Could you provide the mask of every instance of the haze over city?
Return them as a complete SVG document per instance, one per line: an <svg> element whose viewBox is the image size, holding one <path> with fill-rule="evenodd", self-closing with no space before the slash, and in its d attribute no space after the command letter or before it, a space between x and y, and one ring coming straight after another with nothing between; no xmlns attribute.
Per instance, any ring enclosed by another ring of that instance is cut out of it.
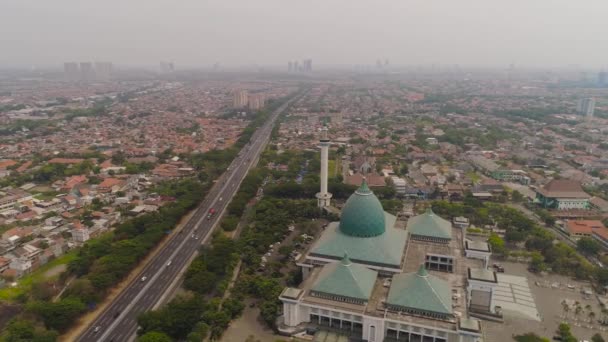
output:
<svg viewBox="0 0 608 342"><path fill-rule="evenodd" d="M24 0L5 0L0 5L0 67L60 66L64 61L100 60L111 61L116 65L142 66L157 65L159 60L170 60L182 67L207 67L215 63L228 67L255 65L268 66L283 66L287 60L312 58L317 66L345 66L359 64L373 64L378 58L387 59L394 65L457 65L471 67L506 67L512 64L524 67L562 67L573 66L599 68L608 66L608 41L606 17L608 2L601 0L536 0L487 1L481 0L439 1L376 1L322 0L300 1L269 0L255 1L214 0L208 1L186 0L87 1L65 0L44 1Z"/></svg>
<svg viewBox="0 0 608 342"><path fill-rule="evenodd" d="M550 342L606 342L608 335L608 4L607 0L377 0L264 0L260 1L206 0L0 0L0 342Z"/></svg>

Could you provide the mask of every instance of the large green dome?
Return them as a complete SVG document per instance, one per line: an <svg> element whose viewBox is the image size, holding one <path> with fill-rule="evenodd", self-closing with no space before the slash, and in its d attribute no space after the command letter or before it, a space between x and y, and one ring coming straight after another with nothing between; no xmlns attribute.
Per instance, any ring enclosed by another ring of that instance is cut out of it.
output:
<svg viewBox="0 0 608 342"><path fill-rule="evenodd" d="M361 237L369 237L381 235L385 232L385 216L383 208L379 200L368 187L364 179L361 186L350 196L342 210L339 228L341 232L347 235Z"/></svg>

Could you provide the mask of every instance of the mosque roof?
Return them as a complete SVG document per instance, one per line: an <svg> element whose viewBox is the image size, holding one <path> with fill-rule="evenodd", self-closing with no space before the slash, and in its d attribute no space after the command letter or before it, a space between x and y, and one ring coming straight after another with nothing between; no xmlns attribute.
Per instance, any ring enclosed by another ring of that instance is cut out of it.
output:
<svg viewBox="0 0 608 342"><path fill-rule="evenodd" d="M450 221L444 219L437 215L429 208L425 213L412 217L408 220L406 229L408 230L410 234L445 239L451 239L452 233L452 226Z"/></svg>
<svg viewBox="0 0 608 342"><path fill-rule="evenodd" d="M337 261L324 266L319 275L318 279L311 289L313 291L334 295L363 300L367 301L371 295L377 276L377 272L360 265L351 262L347 254L345 254L341 261Z"/></svg>
<svg viewBox="0 0 608 342"><path fill-rule="evenodd" d="M385 232L380 235L369 237L361 237L344 234L340 228L338 222L331 222L320 237L311 248L309 255L315 257L321 257L339 260L346 251L351 261L358 263L384 267L401 268L401 263L405 248L407 237L406 230L393 228L397 217L387 213L383 213L385 217Z"/></svg>
<svg viewBox="0 0 608 342"><path fill-rule="evenodd" d="M409 273L397 274L393 276L391 285L386 302L387 304L402 307L408 309L443 314L452 314L452 309L451 292L449 284L445 281L428 273L423 263L417 272Z"/></svg>
<svg viewBox="0 0 608 342"><path fill-rule="evenodd" d="M350 196L342 210L340 222L340 231L346 235L358 237L372 237L380 235L385 232L386 221L384 211L380 202L369 188L364 178L360 187Z"/></svg>

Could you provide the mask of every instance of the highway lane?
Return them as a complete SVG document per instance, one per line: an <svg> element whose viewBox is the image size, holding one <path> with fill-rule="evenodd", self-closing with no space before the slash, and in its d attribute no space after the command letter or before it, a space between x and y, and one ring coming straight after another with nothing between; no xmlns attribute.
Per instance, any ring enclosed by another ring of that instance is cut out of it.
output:
<svg viewBox="0 0 608 342"><path fill-rule="evenodd" d="M249 170L253 166L269 139L275 120L295 98L292 99L274 111L265 124L256 130L248 145L244 147L225 172L216 182L191 218L185 225L179 233L174 233L165 244L136 277L91 324L79 337L77 341L127 341L134 335L137 329L137 316L153 307L159 300L174 279L179 276L179 272L186 266L193 254L197 252L201 245L211 234L213 228ZM216 214L211 219L207 219L207 214L212 207L216 210Z"/></svg>

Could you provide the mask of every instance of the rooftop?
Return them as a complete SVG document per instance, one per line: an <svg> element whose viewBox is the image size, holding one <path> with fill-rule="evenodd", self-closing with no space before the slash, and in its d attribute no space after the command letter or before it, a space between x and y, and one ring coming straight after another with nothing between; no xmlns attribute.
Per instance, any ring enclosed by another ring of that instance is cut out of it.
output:
<svg viewBox="0 0 608 342"><path fill-rule="evenodd" d="M416 273L405 273L394 275L386 302L387 304L405 308L443 314L452 314L451 288L447 282L435 276L429 274L423 264Z"/></svg>
<svg viewBox="0 0 608 342"><path fill-rule="evenodd" d="M309 256L328 258L338 260L347 252L351 261L358 263L396 268L400 268L407 238L406 230L394 228L396 217L385 212L385 232L380 235L365 238L344 234L340 228L338 222L333 222L329 224L318 240L314 243L309 252Z"/></svg>
<svg viewBox="0 0 608 342"><path fill-rule="evenodd" d="M576 234L591 235L594 230L605 230L606 228L601 221L597 220L569 220L567 223L567 229L570 234Z"/></svg>
<svg viewBox="0 0 608 342"><path fill-rule="evenodd" d="M349 197L342 211L340 222L340 231L346 235L360 237L371 237L380 235L385 232L385 218L384 211L380 202L369 188L364 178L360 187Z"/></svg>
<svg viewBox="0 0 608 342"><path fill-rule="evenodd" d="M328 264L323 267L318 279L312 287L311 291L322 293L363 300L367 301L371 294L377 276L377 272L358 264L352 263L346 253L341 261Z"/></svg>
<svg viewBox="0 0 608 342"><path fill-rule="evenodd" d="M484 268L468 268L468 278L474 280L497 283L497 277L495 272Z"/></svg>
<svg viewBox="0 0 608 342"><path fill-rule="evenodd" d="M470 240L466 239L465 242L465 248L468 250L472 250L486 252L491 252L490 249L489 244L486 242L482 241Z"/></svg>
<svg viewBox="0 0 608 342"><path fill-rule="evenodd" d="M407 230L410 234L442 239L452 239L452 226L450 222L433 213L432 209L428 208L424 214L418 215L410 218L407 223Z"/></svg>
<svg viewBox="0 0 608 342"><path fill-rule="evenodd" d="M549 182L541 189L537 190L540 194L546 197L569 198L591 198L582 188L580 182L576 181L569 180L563 179L554 179Z"/></svg>

